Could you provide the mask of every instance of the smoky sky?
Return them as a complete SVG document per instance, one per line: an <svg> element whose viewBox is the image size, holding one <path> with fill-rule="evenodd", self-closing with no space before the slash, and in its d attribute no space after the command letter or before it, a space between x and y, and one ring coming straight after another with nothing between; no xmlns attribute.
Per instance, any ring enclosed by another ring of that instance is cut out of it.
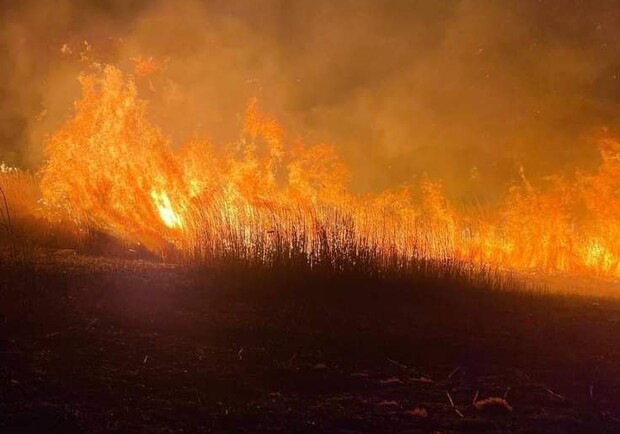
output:
<svg viewBox="0 0 620 434"><path fill-rule="evenodd" d="M204 135L217 144L236 140L246 101L254 96L289 129L309 143L332 143L352 168L354 187L367 191L415 181L422 173L444 179L448 190L459 193L471 187L504 188L523 165L529 177L537 178L562 170L587 169L597 162L596 140L604 130L613 135L620 128L620 3L610 0L497 0L493 1L385 0L312 0L54 1L2 1L0 36L0 159L26 167L37 167L42 162L42 141L71 114L73 100L80 94L75 78L84 65L60 52L64 43L79 53L86 40L100 60L126 65L131 56L153 56L165 63L165 70L141 88L141 96L151 101L149 115L175 145L195 135Z"/></svg>

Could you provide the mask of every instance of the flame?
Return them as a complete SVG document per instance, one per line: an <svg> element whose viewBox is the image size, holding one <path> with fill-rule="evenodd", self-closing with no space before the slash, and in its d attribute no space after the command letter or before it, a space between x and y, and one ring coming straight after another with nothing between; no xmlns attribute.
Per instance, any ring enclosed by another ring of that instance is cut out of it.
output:
<svg viewBox="0 0 620 434"><path fill-rule="evenodd" d="M608 138L601 142L601 164L596 172L556 175L541 185L533 185L520 170L521 183L511 188L499 205L467 209L455 207L444 195L440 181L423 179L419 186L389 190L377 195L356 195L349 190L349 171L331 145L308 145L286 131L274 118L261 111L256 100L249 101L239 142L220 150L201 140L193 140L174 152L161 132L147 120L147 102L139 99L134 81L112 65L95 72L81 76L82 96L76 103L74 116L50 137L46 145L48 161L42 170L40 186L46 206L64 209L81 227L93 227L156 250L170 243L179 250L209 258L234 256L255 261L277 262L283 258L339 264L371 253L388 264L405 257L467 263L473 266L527 271L585 273L620 278L620 142Z"/></svg>
<svg viewBox="0 0 620 434"><path fill-rule="evenodd" d="M168 196L165 192L158 192L154 190L151 193L151 197L159 212L160 217L163 223L168 227L172 229L183 229L183 221L182 219L173 208L170 200Z"/></svg>
<svg viewBox="0 0 620 434"><path fill-rule="evenodd" d="M146 103L138 99L135 83L124 76L116 67L106 67L99 74L83 75L79 77L83 93L82 98L77 102L75 115L53 134L45 144L49 160L42 170L41 189L45 203L69 210L74 219L83 225L103 230L128 241L140 243L155 250L162 247L168 240L162 234L161 227L182 227L181 213L186 203L183 175L176 157L159 130L146 120Z"/></svg>

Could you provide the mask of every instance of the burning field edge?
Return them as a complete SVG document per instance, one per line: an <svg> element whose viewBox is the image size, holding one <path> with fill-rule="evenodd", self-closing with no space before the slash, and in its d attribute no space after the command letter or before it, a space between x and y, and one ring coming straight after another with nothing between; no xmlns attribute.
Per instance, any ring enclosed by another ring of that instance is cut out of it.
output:
<svg viewBox="0 0 620 434"><path fill-rule="evenodd" d="M275 269L305 263L313 269L362 270L391 274L410 269L436 267L435 273L488 276L501 269L518 275L542 274L612 279L620 277L620 254L616 240L620 238L618 184L620 169L620 144L611 136L600 137L600 165L590 172L558 173L536 184L527 179L525 167L505 196L493 202L475 200L457 204L444 193L441 181L422 176L420 183L375 193L360 194L351 189L351 172L331 144L307 144L263 109L256 98L250 100L240 121L239 139L232 143L214 144L203 138L194 138L182 144L173 144L149 118L149 101L142 96L148 83L149 92L157 92L156 83L166 77L154 59L135 58L134 70L124 71L119 66L90 61L78 78L82 91L71 116L45 140L45 163L34 173L0 165L2 243L88 250L114 239L126 248L143 251L165 260L209 266L237 262ZM141 62L155 63L146 76Z"/></svg>

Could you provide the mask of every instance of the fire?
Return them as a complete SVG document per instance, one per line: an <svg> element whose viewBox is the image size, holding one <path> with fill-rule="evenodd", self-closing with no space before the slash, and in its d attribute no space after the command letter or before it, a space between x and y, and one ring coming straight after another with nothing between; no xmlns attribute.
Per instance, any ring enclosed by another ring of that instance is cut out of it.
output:
<svg viewBox="0 0 620 434"><path fill-rule="evenodd" d="M602 163L596 172L552 177L545 185L532 185L525 177L509 191L499 205L469 210L456 207L444 196L440 182L424 179L419 186L385 191L377 195L358 195L350 192L348 169L330 145L308 145L286 131L274 118L261 111L256 100L249 101L239 143L218 149L203 141L195 139L174 151L165 136L147 120L147 102L139 98L134 79L111 65L81 76L82 98L75 103L75 113L46 143L47 162L40 173L40 189L46 210L62 210L78 228L95 228L132 243L139 243L155 251L171 245L179 251L208 261L231 257L270 264L299 259L314 264L328 263L338 267L370 257L389 265L412 258L446 261L510 270L581 273L620 277L620 143L608 138L601 145ZM153 60L140 63L143 72L152 68Z"/></svg>
<svg viewBox="0 0 620 434"><path fill-rule="evenodd" d="M140 243L156 251L169 241L162 235L161 226L176 228L183 226L179 211L172 210L172 204L182 210L186 200L183 176L176 157L163 136L146 118L146 103L138 99L135 84L114 67L107 67L98 75L84 75L80 77L83 93L82 99L77 102L75 116L48 138L46 149L49 159L42 171L41 188L45 203L66 209L79 224L107 232L127 241Z"/></svg>
<svg viewBox="0 0 620 434"><path fill-rule="evenodd" d="M167 226L172 229L183 229L183 221L181 217L175 212L173 208L170 200L168 196L165 192L158 192L154 190L151 193L151 197L159 212L160 217L163 223Z"/></svg>

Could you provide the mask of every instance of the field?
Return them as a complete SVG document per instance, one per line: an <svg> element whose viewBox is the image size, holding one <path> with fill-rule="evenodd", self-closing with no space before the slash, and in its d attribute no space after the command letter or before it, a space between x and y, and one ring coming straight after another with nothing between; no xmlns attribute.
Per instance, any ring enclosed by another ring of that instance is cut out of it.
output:
<svg viewBox="0 0 620 434"><path fill-rule="evenodd" d="M188 267L138 259L117 259L80 255L71 250L32 252L25 261L4 259L0 276L0 431L7 433L235 432L306 433L501 433L620 433L620 300L504 290L438 278L400 279L317 273L293 273ZM491 396L505 400L483 401Z"/></svg>
<svg viewBox="0 0 620 434"><path fill-rule="evenodd" d="M541 434L620 433L620 6L620 1L435 1L207 0L0 1L0 193L0 433L228 433L421 434L494 433Z"/></svg>

